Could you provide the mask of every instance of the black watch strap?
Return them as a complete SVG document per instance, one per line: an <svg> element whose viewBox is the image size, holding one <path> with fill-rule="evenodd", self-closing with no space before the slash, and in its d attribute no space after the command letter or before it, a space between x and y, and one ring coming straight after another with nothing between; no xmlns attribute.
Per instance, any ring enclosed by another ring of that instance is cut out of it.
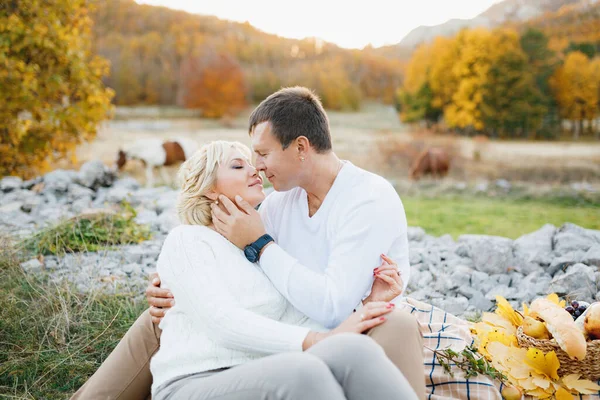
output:
<svg viewBox="0 0 600 400"><path fill-rule="evenodd" d="M252 243L245 247L254 250L249 252L245 251L244 252L249 261L254 262L258 261L260 257L260 254L262 250L266 245L274 240L269 234L265 234Z"/></svg>
<svg viewBox="0 0 600 400"><path fill-rule="evenodd" d="M268 234L265 234L258 239L250 245L252 246L260 253L264 246L268 244L270 242L275 240Z"/></svg>

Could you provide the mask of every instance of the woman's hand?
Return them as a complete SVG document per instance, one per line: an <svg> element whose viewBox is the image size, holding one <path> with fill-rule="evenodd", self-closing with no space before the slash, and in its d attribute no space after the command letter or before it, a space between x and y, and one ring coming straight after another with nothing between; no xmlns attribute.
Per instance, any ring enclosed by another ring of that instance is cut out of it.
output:
<svg viewBox="0 0 600 400"><path fill-rule="evenodd" d="M371 302L352 314L336 328L326 333L316 332L310 332L307 336L303 344L304 351L313 345L329 336L341 333L362 333L379 325L383 324L386 320L385 314L387 314L394 310L395 305L387 302Z"/></svg>
<svg viewBox="0 0 600 400"><path fill-rule="evenodd" d="M374 281L370 295L364 300L365 304L375 301L382 301L387 302L391 301L402 293L404 284L401 277L396 263L385 255L380 255L384 263L374 270Z"/></svg>
<svg viewBox="0 0 600 400"><path fill-rule="evenodd" d="M150 307L150 313L153 323L159 324L168 309L175 305L175 301L170 290L160 288L160 279L157 273L154 273L149 276L151 281L146 290L146 295L147 301Z"/></svg>

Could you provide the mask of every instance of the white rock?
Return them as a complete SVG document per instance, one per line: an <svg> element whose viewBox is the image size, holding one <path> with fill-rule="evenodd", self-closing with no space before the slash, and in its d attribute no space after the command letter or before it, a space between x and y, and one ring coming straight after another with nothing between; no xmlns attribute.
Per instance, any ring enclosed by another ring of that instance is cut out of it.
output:
<svg viewBox="0 0 600 400"><path fill-rule="evenodd" d="M4 192L8 192L19 189L21 186L23 182L21 178L20 177L12 176L6 176L0 180L0 191Z"/></svg>

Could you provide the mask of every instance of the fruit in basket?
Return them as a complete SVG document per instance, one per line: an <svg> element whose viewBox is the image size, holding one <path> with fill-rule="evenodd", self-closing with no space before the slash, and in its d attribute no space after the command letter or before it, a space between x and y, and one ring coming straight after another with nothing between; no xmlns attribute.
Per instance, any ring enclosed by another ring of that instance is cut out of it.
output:
<svg viewBox="0 0 600 400"><path fill-rule="evenodd" d="M590 340L596 340L600 339L600 302L592 304L589 309L584 318L584 330Z"/></svg>
<svg viewBox="0 0 600 400"><path fill-rule="evenodd" d="M550 339L550 334L546 326L543 322L529 316L525 316L523 320L522 329L523 329L523 333L533 338L538 339Z"/></svg>
<svg viewBox="0 0 600 400"><path fill-rule="evenodd" d="M585 358L587 347L586 341L583 333L577 326L573 318L565 309L550 300L539 298L532 302L529 313L531 317L540 319L544 321L548 330L562 350L566 352L571 358L575 358L582 360Z"/></svg>
<svg viewBox="0 0 600 400"><path fill-rule="evenodd" d="M565 310L571 314L574 320L575 320L581 316L585 312L589 305L589 303L583 301L579 301L573 300L569 306L565 307Z"/></svg>
<svg viewBox="0 0 600 400"><path fill-rule="evenodd" d="M507 385L502 389L501 394L504 400L520 400L522 397L522 393L518 387L512 386Z"/></svg>

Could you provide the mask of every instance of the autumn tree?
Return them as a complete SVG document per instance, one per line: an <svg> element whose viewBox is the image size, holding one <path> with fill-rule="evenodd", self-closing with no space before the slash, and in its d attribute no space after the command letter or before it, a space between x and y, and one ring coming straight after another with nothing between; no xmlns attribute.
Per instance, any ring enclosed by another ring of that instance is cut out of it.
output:
<svg viewBox="0 0 600 400"><path fill-rule="evenodd" d="M549 41L548 36L541 31L533 28L528 28L521 36L520 43L523 50L527 56L527 69L534 77L537 89L540 94L541 106L545 107L547 111L543 118L541 128L535 133L545 138L555 138L560 132L561 121L558 112L558 107L551 90L549 81L558 64L557 55L549 47Z"/></svg>
<svg viewBox="0 0 600 400"><path fill-rule="evenodd" d="M541 125L543 115L547 112L543 99L543 95L537 86L534 75L529 68L528 57L521 47L517 32L510 30L496 30L490 39L490 66L483 84L483 100L481 104L482 118L486 131L491 132L492 136L501 137L515 136L520 133L522 137L528 137L530 132L535 132Z"/></svg>
<svg viewBox="0 0 600 400"><path fill-rule="evenodd" d="M110 101L113 93L102 84L101 80L108 72L108 62L90 53L90 30L92 22L88 15L87 1L83 0L13 0L0 4L0 91L3 97L0 108L0 175L16 174L27 178L47 169L50 163L74 151L77 144L95 137L98 123L109 116L111 109Z"/></svg>
<svg viewBox="0 0 600 400"><path fill-rule="evenodd" d="M573 138L577 140L583 132L583 127L584 121L592 121L598 111L598 80L596 64L591 62L585 54L576 51L568 54L563 65L558 68L552 77L550 82L558 103L561 115L564 118L575 122L573 126Z"/></svg>
<svg viewBox="0 0 600 400"><path fill-rule="evenodd" d="M238 113L246 104L246 93L247 89L244 74L240 66L234 58L229 55L217 52L211 49L206 49L198 56L188 56L182 63L180 75L181 79L179 99L182 105L187 108L201 109L203 116L210 118L217 118Z"/></svg>

